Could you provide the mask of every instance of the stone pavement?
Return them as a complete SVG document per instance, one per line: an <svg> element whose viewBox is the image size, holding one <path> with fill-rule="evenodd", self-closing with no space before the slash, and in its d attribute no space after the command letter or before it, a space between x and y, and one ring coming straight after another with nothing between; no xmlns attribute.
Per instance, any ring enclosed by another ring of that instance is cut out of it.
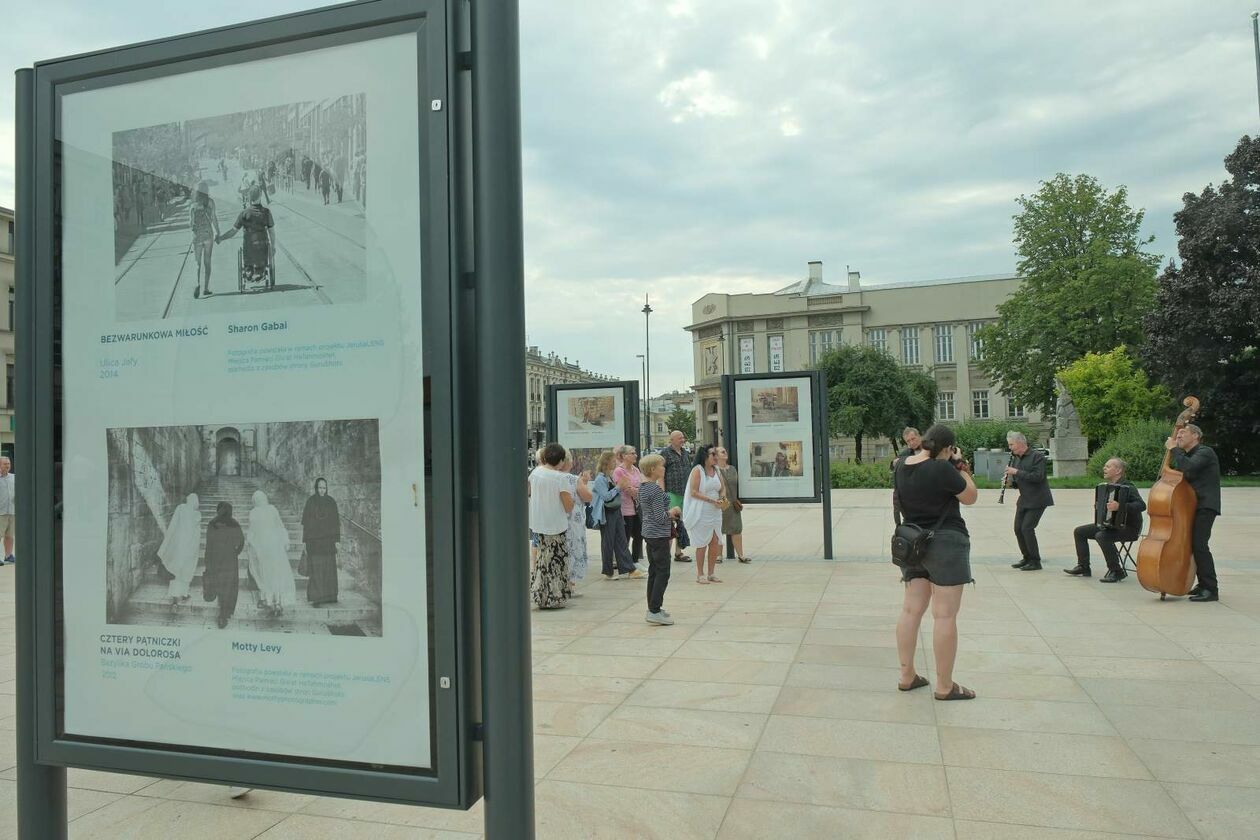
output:
<svg viewBox="0 0 1260 840"><path fill-rule="evenodd" d="M819 523L818 507L750 506L745 514L752 565L722 564L723 584L698 586L691 567L675 563L666 605L678 623L670 628L645 625L642 584L599 579L596 563L580 597L565 610L533 614L538 838L579 838L934 838L1105 840L1140 837L1253 838L1260 815L1260 489L1228 490L1214 540L1222 572L1223 603L1161 602L1130 579L1113 586L1066 577L1071 531L1088 491L1063 492L1041 527L1048 570L1025 574L1009 568L1011 509L986 500L966 513L973 533L976 584L964 594L957 678L981 695L967 703L934 703L928 690L899 694L892 631L902 594L893 568L882 560L888 520L885 492L837 492L837 563L803 550ZM480 836L481 807L462 813L258 791L236 802L221 787L72 771L70 805L73 840L372 838L376 840L447 840ZM13 653L0 654L0 762L0 838L13 836ZM0 569L0 642L12 646L12 569ZM919 657L922 673L931 674L929 619Z"/></svg>

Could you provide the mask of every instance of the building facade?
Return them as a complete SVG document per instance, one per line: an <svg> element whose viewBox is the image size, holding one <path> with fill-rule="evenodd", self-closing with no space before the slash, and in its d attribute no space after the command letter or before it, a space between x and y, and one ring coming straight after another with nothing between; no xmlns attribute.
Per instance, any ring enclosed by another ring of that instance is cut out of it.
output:
<svg viewBox="0 0 1260 840"><path fill-rule="evenodd" d="M843 285L823 282L822 262L809 262L806 279L769 294L708 294L693 303L692 323L686 328L692 335L697 415L697 437L706 443L721 440L720 377L728 373L760 373L812 369L824 353L843 344L864 344L884 350L904 365L917 367L934 376L938 389L936 420L948 422L988 419L1041 423L1040 415L1013 402L977 367L984 349L976 331L997 318L996 307L1020 286L1017 274L974 276L862 287L859 272L850 271ZM863 439L863 461L892 458L894 441ZM856 452L852 438L831 439L832 461L853 461Z"/></svg>
<svg viewBox="0 0 1260 840"><path fill-rule="evenodd" d="M15 243L13 211L0 206L0 289L7 293L7 307L0 326L0 349L3 353L5 366L5 390L0 408L0 454L12 458L14 446L14 387L15 365L14 322L15 278L14 259Z"/></svg>
<svg viewBox="0 0 1260 840"><path fill-rule="evenodd" d="M547 389L549 385L591 382L603 382L614 381L612 377L583 370L578 361L570 362L554 353L543 354L537 346L529 346L526 353L527 445L531 451L547 444L546 411Z"/></svg>
<svg viewBox="0 0 1260 840"><path fill-rule="evenodd" d="M648 449L659 449L668 445L671 429L668 422L669 418L676 409L681 408L695 413L695 393L679 391L661 395L650 400L648 406Z"/></svg>

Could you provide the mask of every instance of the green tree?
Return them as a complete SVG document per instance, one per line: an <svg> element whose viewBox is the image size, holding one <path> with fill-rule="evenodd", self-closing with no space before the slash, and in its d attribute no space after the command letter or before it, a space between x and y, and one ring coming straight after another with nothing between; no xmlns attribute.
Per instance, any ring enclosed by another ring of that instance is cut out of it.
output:
<svg viewBox="0 0 1260 840"><path fill-rule="evenodd" d="M1142 251L1154 238L1141 238L1139 232L1145 211L1130 208L1124 185L1109 193L1093 176L1059 174L1042 184L1037 193L1016 199L1021 211L1014 216L1014 241L1023 282L1017 292L997 306L999 318L980 332L986 352L979 366L1021 404L1052 414L1055 404L1054 373L1088 352L1105 352L1121 345L1138 346L1142 338L1141 319L1153 302L1159 256Z"/></svg>
<svg viewBox="0 0 1260 840"><path fill-rule="evenodd" d="M1199 194L1185 193L1182 209L1175 214L1181 267L1170 264L1159 278L1156 304L1145 320L1147 339L1140 354L1146 369L1178 399L1194 394L1202 401L1200 425L1225 468L1241 472L1260 468L1260 138L1243 137L1224 163L1229 176L1217 188L1209 185Z"/></svg>
<svg viewBox="0 0 1260 840"><path fill-rule="evenodd" d="M923 429L931 425L936 395L935 381L930 376L903 368L887 353L862 345L843 345L822 355L816 366L827 376L830 435L851 435L855 440L855 460L860 463L862 459L862 440L868 436L887 437L894 440L906 425L915 425Z"/></svg>
<svg viewBox="0 0 1260 840"><path fill-rule="evenodd" d="M666 426L670 432L677 430L682 432L688 441L696 441L696 413L676 406L666 420Z"/></svg>
<svg viewBox="0 0 1260 840"><path fill-rule="evenodd" d="M1059 372L1059 377L1071 396L1078 413L1082 430L1094 448L1112 437L1123 427L1163 414L1171 405L1171 395L1162 385L1150 386L1145 372L1141 370L1123 346L1106 353L1088 353Z"/></svg>

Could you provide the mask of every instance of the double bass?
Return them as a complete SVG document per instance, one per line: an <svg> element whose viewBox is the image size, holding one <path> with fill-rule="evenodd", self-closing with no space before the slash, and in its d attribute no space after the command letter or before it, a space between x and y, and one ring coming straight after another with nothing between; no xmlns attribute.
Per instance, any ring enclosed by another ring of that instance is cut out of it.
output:
<svg viewBox="0 0 1260 840"><path fill-rule="evenodd" d="M1159 593L1162 601L1167 595L1184 596L1191 589L1195 575L1195 567L1192 557L1192 532L1197 496L1182 472L1171 467L1171 451L1166 451L1159 478L1149 492L1147 512L1150 524L1147 534L1140 540L1136 566L1139 583L1146 590ZM1199 413L1200 402L1195 396L1188 396L1182 401L1185 408L1176 419L1172 435L1193 421Z"/></svg>

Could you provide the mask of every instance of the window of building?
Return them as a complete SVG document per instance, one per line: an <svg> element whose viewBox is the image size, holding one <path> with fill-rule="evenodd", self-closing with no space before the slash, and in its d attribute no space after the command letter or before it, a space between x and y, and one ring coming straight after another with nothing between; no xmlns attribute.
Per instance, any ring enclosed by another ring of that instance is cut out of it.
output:
<svg viewBox="0 0 1260 840"><path fill-rule="evenodd" d="M769 368L770 372L781 372L784 370L783 347L784 337L781 335L772 335L768 337L769 357Z"/></svg>
<svg viewBox="0 0 1260 840"><path fill-rule="evenodd" d="M1026 415L1026 411L1023 405L1019 404L1015 399L1008 396L1008 411L1010 417L1019 418L1024 418Z"/></svg>
<svg viewBox="0 0 1260 840"><path fill-rule="evenodd" d="M740 366L740 372L744 374L755 373L754 352L754 338L750 336L744 336L739 338Z"/></svg>
<svg viewBox="0 0 1260 840"><path fill-rule="evenodd" d="M839 346L841 339L841 330L835 329L833 330L817 330L809 332L809 358L811 366L816 365L819 359L827 352Z"/></svg>
<svg viewBox="0 0 1260 840"><path fill-rule="evenodd" d="M940 364L948 364L954 362L952 341L953 335L953 325L934 325L933 330L935 354L935 363Z"/></svg>
<svg viewBox="0 0 1260 840"><path fill-rule="evenodd" d="M12 408L14 404L14 364L6 364L6 406Z"/></svg>
<svg viewBox="0 0 1260 840"><path fill-rule="evenodd" d="M902 360L904 364L911 365L916 365L920 363L919 348L919 331L917 327L907 327L901 329L902 351Z"/></svg>
<svg viewBox="0 0 1260 840"><path fill-rule="evenodd" d="M14 222L10 220L6 225L7 230L4 242L4 252L8 254L14 254Z"/></svg>
<svg viewBox="0 0 1260 840"><path fill-rule="evenodd" d="M15 294L14 290L11 286L8 290L8 328L10 331L14 331L15 317Z"/></svg>
<svg viewBox="0 0 1260 840"><path fill-rule="evenodd" d="M837 461L845 459L847 450L845 445L832 445L829 447L830 451L830 457L832 461Z"/></svg>
<svg viewBox="0 0 1260 840"><path fill-rule="evenodd" d="M990 417L989 398L989 391L986 389L972 391L972 414L975 419L986 419Z"/></svg>
<svg viewBox="0 0 1260 840"><path fill-rule="evenodd" d="M665 423L662 421L657 421L656 426L656 433L662 434L666 431L665 427Z"/></svg>
<svg viewBox="0 0 1260 840"><path fill-rule="evenodd" d="M951 421L956 419L955 402L955 391L938 391L937 398L937 419L943 421Z"/></svg>
<svg viewBox="0 0 1260 840"><path fill-rule="evenodd" d="M981 361L983 358L984 346L983 341L978 334L980 330L984 325L982 322L972 322L967 325L967 334L970 346L970 359L973 361Z"/></svg>
<svg viewBox="0 0 1260 840"><path fill-rule="evenodd" d="M869 346L882 352L887 352L887 336L885 328L872 328L867 331L867 338Z"/></svg>
<svg viewBox="0 0 1260 840"><path fill-rule="evenodd" d="M879 444L874 447L874 456L875 460L880 461L891 458L890 446L886 444Z"/></svg>

